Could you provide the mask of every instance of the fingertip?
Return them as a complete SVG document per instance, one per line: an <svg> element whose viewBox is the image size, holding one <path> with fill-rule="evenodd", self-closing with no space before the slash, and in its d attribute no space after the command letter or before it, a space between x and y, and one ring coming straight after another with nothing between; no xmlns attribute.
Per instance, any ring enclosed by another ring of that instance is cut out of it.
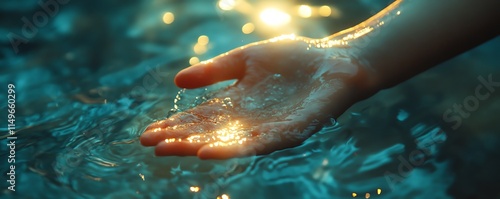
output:
<svg viewBox="0 0 500 199"><path fill-rule="evenodd" d="M210 78L208 75L204 70L207 66L205 66L198 64L199 65L194 65L182 70L178 72L174 79L174 82L178 87L183 88L191 89L200 87L208 85L210 85Z"/></svg>
<svg viewBox="0 0 500 199"><path fill-rule="evenodd" d="M241 79L243 76L246 69L245 68L243 57L239 51L232 51L232 52L219 56L211 60L202 62L189 67L178 72L174 79L175 84L179 87L188 89L197 88L210 85L219 82L227 80L236 79Z"/></svg>
<svg viewBox="0 0 500 199"><path fill-rule="evenodd" d="M156 145L163 140L167 138L167 134L162 132L155 131L155 129L153 129L151 130L145 131L140 137L140 143L144 146L154 146Z"/></svg>
<svg viewBox="0 0 500 199"><path fill-rule="evenodd" d="M218 159L220 160L234 158L238 157L242 157L254 155L256 154L254 148L242 145L220 146L206 145L204 146L198 150L197 155L200 159Z"/></svg>

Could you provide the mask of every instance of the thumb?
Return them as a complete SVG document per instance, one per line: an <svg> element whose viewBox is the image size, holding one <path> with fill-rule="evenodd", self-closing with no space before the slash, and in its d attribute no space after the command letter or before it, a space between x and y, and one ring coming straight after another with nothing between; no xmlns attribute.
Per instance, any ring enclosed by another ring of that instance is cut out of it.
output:
<svg viewBox="0 0 500 199"><path fill-rule="evenodd" d="M224 54L218 56L210 60L205 61L194 65L182 70L175 76L174 81L178 87L191 89L196 88L207 86L215 83L227 80L236 79L240 79L244 76L245 70L245 59L243 55L242 49L236 49L231 51Z"/></svg>

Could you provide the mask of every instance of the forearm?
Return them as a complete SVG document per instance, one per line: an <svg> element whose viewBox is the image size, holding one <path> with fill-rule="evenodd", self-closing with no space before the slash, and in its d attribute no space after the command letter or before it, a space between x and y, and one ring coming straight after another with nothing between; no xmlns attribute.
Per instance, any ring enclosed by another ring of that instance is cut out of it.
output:
<svg viewBox="0 0 500 199"><path fill-rule="evenodd" d="M364 80L368 87L375 87L381 89L393 86L433 66L497 36L499 32L499 22L500 16L497 11L500 6L500 1L494 0L485 0L481 1L463 0L448 1L444 0L406 0L396 2L370 19L351 29L331 36L329 40L347 41L346 45L350 46L362 65L367 68L368 78Z"/></svg>

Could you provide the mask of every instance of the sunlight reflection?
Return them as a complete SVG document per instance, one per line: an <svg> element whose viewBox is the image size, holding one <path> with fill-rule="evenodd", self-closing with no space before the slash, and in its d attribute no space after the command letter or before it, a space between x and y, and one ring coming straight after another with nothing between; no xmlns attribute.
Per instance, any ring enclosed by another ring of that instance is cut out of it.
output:
<svg viewBox="0 0 500 199"><path fill-rule="evenodd" d="M260 13L260 19L266 24L272 26L281 26L287 24L291 21L291 16L285 12L282 11L274 8L267 8Z"/></svg>
<svg viewBox="0 0 500 199"><path fill-rule="evenodd" d="M165 139L165 143L180 142L186 141L192 143L209 143L209 147L228 146L238 144L242 144L248 141L247 138L252 136L249 130L244 128L244 125L237 120L228 122L228 123L221 128L212 132L208 132L192 134L186 138L173 138ZM222 103L221 101L225 101L224 103L231 103L226 100L215 100L215 103ZM229 118L221 116L218 120L226 120Z"/></svg>
<svg viewBox="0 0 500 199"><path fill-rule="evenodd" d="M218 130L211 136L211 140L217 141L208 145L211 147L224 146L228 146L236 144L242 144L247 141L247 136L248 136L246 132L242 130L243 125L238 121L234 121L236 122L230 122L227 127ZM190 137L189 136L188 140L192 138Z"/></svg>
<svg viewBox="0 0 500 199"><path fill-rule="evenodd" d="M295 34L286 34L288 35L283 35L270 39L269 42L275 42L283 40L293 40L297 37L296 36Z"/></svg>
<svg viewBox="0 0 500 199"><path fill-rule="evenodd" d="M360 37L372 31L374 29L371 27L366 27L362 29L353 34L349 34L346 36L342 38L342 39L346 41L348 40L352 40Z"/></svg>

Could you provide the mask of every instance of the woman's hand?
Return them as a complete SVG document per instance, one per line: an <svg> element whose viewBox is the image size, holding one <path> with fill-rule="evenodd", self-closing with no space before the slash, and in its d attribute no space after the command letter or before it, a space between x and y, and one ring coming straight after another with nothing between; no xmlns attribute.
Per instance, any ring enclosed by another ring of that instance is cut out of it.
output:
<svg viewBox="0 0 500 199"><path fill-rule="evenodd" d="M202 159L225 159L235 157L270 153L274 151L299 145L314 133L320 130L330 117L337 117L351 105L362 97L363 89L360 83L366 74L349 52L349 48L326 41L292 36L275 38L241 47L207 61L187 68L179 72L175 78L175 83L181 88L198 88L226 80L239 79L235 84L217 93L215 97L196 107L152 124L146 129L140 139L143 146L156 146L155 154L159 156L196 156Z"/></svg>

